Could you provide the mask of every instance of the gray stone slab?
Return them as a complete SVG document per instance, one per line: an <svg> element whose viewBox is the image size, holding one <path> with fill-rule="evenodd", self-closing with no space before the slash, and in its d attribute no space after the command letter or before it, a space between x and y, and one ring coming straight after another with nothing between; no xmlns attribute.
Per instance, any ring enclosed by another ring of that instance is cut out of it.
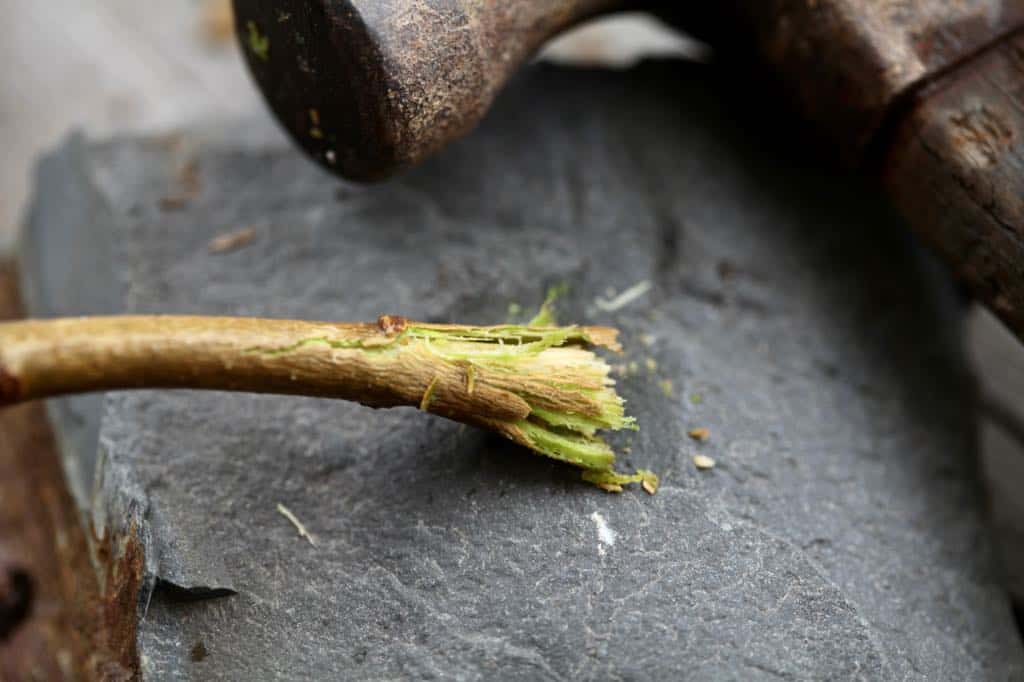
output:
<svg viewBox="0 0 1024 682"><path fill-rule="evenodd" d="M338 185L257 123L245 134L185 133L179 140L127 140L58 150L49 164L82 152L87 163L40 189L36 203L56 202L94 186L112 219L30 226L27 242L51 229L77 230L112 244L117 308L132 312L244 314L323 319L371 319L386 311L421 319L489 323L505 319L510 302L535 307L549 285L567 283L562 319L619 326L636 369L619 382L643 430L618 439L628 465L654 468L666 481L658 495L608 495L578 482L577 473L483 433L409 410L374 411L341 402L188 392L143 392L110 396L103 407L94 511L97 523L117 534L136 522L145 541L148 581L140 613L139 653L149 679L607 679L1013 679L1024 675L1024 656L980 515L972 391L961 348L962 307L951 287L870 192L794 151L770 123L735 108L707 67L649 64L626 75L538 68L516 82L478 133L403 178L372 188ZM209 254L206 243L219 234L251 225L259 237L235 253ZM181 168L197 160L201 190L176 211L160 199L180 193ZM650 293L610 314L594 300L645 280ZM311 547L275 509L287 505L317 538ZM719 461L714 471L697 472L690 458L698 450ZM698 446L685 436L696 425L711 429L711 442ZM28 268L28 280L49 281L53 265ZM231 589L233 596L197 601L180 599L193 596Z"/></svg>
<svg viewBox="0 0 1024 682"><path fill-rule="evenodd" d="M117 313L121 308L114 271L112 238L118 231L114 226L123 217L115 213L91 180L88 145L82 135L68 136L57 152L39 163L34 179L36 195L25 218L28 227L20 244L19 259L23 276L20 288L28 310L38 317ZM82 509L86 511L95 470L99 424L103 400L102 395L80 395L48 401L47 406L74 495Z"/></svg>

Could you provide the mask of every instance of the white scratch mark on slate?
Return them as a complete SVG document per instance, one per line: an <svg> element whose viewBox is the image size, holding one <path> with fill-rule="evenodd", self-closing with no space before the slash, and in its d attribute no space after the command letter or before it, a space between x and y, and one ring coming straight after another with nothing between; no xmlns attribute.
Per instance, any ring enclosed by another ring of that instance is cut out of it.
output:
<svg viewBox="0 0 1024 682"><path fill-rule="evenodd" d="M597 528L599 543L598 552L601 556L605 555L606 551L605 547L614 547L617 536L616 532L608 525L605 519L600 513L595 511L591 514L591 518L594 522Z"/></svg>

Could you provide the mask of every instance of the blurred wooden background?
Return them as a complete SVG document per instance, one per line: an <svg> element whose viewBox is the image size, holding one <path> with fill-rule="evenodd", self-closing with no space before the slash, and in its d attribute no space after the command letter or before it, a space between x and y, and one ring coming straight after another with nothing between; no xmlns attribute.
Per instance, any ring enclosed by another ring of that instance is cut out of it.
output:
<svg viewBox="0 0 1024 682"><path fill-rule="evenodd" d="M168 129L202 117L242 114L260 105L229 36L217 35L215 3L186 0L139 2L132 0L51 0L47 2L0 0L0 11L11 28L0 43L0 131L4 152L0 165L0 245L10 245L28 192L33 159L42 151L51 147L74 126L98 137L122 132Z"/></svg>

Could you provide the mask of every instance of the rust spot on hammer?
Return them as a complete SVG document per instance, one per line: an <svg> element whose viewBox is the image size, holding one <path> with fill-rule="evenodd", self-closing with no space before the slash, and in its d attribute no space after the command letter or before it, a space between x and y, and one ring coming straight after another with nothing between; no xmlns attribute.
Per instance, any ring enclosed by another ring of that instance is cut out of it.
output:
<svg viewBox="0 0 1024 682"><path fill-rule="evenodd" d="M402 316L383 315L378 318L378 326L382 332L389 336L403 332L407 326L408 320Z"/></svg>
<svg viewBox="0 0 1024 682"><path fill-rule="evenodd" d="M972 160L977 167L988 167L997 163L1002 155L1012 146L1015 136L1012 126L1006 117L986 105L950 116L950 121L954 127L954 140L963 151L966 157Z"/></svg>
<svg viewBox="0 0 1024 682"><path fill-rule="evenodd" d="M10 374L4 366L0 365L0 406L12 404L18 401L20 396L20 383L17 378Z"/></svg>

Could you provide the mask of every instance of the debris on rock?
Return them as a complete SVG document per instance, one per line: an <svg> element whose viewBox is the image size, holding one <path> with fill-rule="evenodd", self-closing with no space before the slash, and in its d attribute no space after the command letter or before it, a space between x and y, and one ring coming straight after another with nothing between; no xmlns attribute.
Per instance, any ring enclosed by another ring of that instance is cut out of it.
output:
<svg viewBox="0 0 1024 682"><path fill-rule="evenodd" d="M693 439L698 441L705 442L710 439L710 433L709 429L702 427L690 429L688 432L688 436Z"/></svg>
<svg viewBox="0 0 1024 682"><path fill-rule="evenodd" d="M208 245L208 251L212 254L217 254L226 253L237 250L249 244L255 240L257 236L257 230L253 227L247 227L235 231L223 234L211 240Z"/></svg>
<svg viewBox="0 0 1024 682"><path fill-rule="evenodd" d="M694 465L700 470L710 470L716 466L716 461L712 458L708 456L699 454L693 456Z"/></svg>
<svg viewBox="0 0 1024 682"><path fill-rule="evenodd" d="M305 538L312 546L317 546L313 536L292 512L282 504L278 502L277 507L277 511L289 521L296 529L301 537Z"/></svg>
<svg viewBox="0 0 1024 682"><path fill-rule="evenodd" d="M640 298L651 290L653 284L648 280L643 280L630 287L617 296L609 299L597 298L594 302L597 308L604 312L615 312L627 306Z"/></svg>

